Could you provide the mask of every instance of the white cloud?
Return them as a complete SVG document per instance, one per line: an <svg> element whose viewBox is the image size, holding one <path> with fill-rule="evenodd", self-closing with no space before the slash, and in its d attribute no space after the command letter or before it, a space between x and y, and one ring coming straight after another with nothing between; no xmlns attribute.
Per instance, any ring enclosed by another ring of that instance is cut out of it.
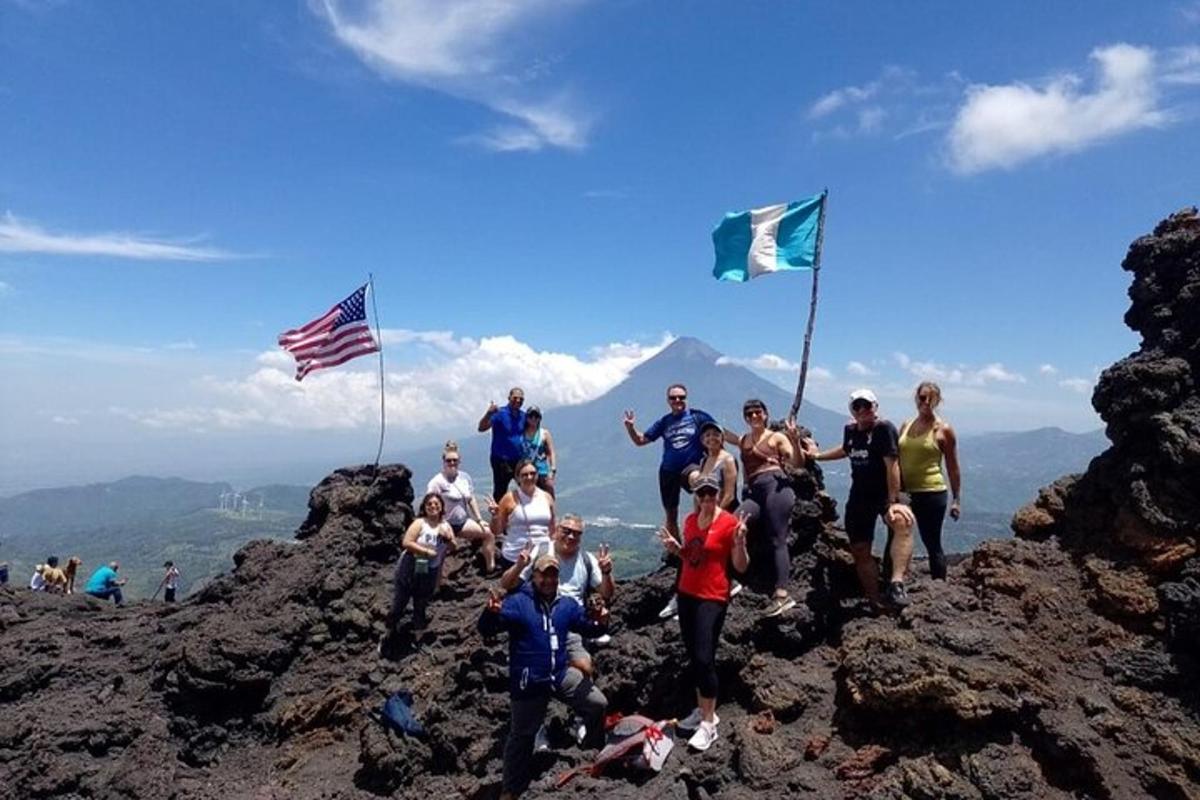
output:
<svg viewBox="0 0 1200 800"><path fill-rule="evenodd" d="M58 425L73 426L79 425L80 423L79 418L60 415L55 415L51 417L51 422Z"/></svg>
<svg viewBox="0 0 1200 800"><path fill-rule="evenodd" d="M1052 376L1058 374L1058 369L1051 364L1046 363L1039 366L1038 370L1041 375Z"/></svg>
<svg viewBox="0 0 1200 800"><path fill-rule="evenodd" d="M73 234L48 232L33 223L19 219L7 211L0 220L0 252L20 252L75 256L101 256L145 260L210 261L238 258L237 254L213 248L198 246L192 241L172 241L125 233Z"/></svg>
<svg viewBox="0 0 1200 800"><path fill-rule="evenodd" d="M616 343L592 349L587 358L537 349L508 335L480 339L458 338L448 331L383 330L383 343L418 342L432 346L436 354L422 363L389 371L385 377L390 430L426 431L474 422L490 400L502 401L511 385L522 385L530 402L546 409L585 402L603 394L624 379L634 367L656 354L673 339L668 335L656 344ZM372 369L353 369L353 364L312 374L299 383L294 380L294 363L287 353L272 349L257 356L258 370L237 380L200 379L195 390L207 402L189 407L145 410L116 409L112 412L150 427L192 429L270 427L314 430L373 426L378 418L378 373Z"/></svg>
<svg viewBox="0 0 1200 800"><path fill-rule="evenodd" d="M846 366L846 370L849 374L861 377L869 376L877 374L872 370L863 363L858 361L849 361Z"/></svg>
<svg viewBox="0 0 1200 800"><path fill-rule="evenodd" d="M863 102L872 98L879 90L882 84L881 80L877 80L862 86L848 86L833 90L820 98L811 105L808 112L809 119L818 119L826 116L846 106Z"/></svg>
<svg viewBox="0 0 1200 800"><path fill-rule="evenodd" d="M500 52L511 47L518 32L577 2L564 3L547 0L358 0L315 0L337 39L374 70L391 79L437 91L484 106L505 117L506 121L485 132L462 138L496 151L534 151L549 147L577 150L585 146L593 118L579 109L566 91L560 90L548 96L534 92L528 85L546 74L545 62L538 62L534 67L512 72Z"/></svg>
<svg viewBox="0 0 1200 800"><path fill-rule="evenodd" d="M796 362L792 362L776 354L766 353L758 356L747 358L739 358L727 356L721 356L716 360L716 365L733 365L768 371L788 371L797 372L801 366Z"/></svg>
<svg viewBox="0 0 1200 800"><path fill-rule="evenodd" d="M1059 381L1060 386L1082 394L1090 393L1094 385L1094 380L1084 378L1074 377L1064 379Z"/></svg>
<svg viewBox="0 0 1200 800"><path fill-rule="evenodd" d="M1010 168L1037 156L1076 152L1098 143L1139 129L1165 125L1169 116L1159 108L1153 49L1118 44L1093 50L1090 55L1099 69L1096 84L1089 92L1083 88L1084 81L1075 74L1063 74L1049 80L1039 87L1019 82L1003 85L976 85L969 87L947 138L950 166L959 173L970 174L996 168Z"/></svg>
<svg viewBox="0 0 1200 800"><path fill-rule="evenodd" d="M842 139L880 134L886 127L900 131L893 137L899 139L946 126L953 107L951 101L961 87L961 78L952 73L930 82L922 82L914 70L902 66L890 65L883 68L877 78L864 84L844 86L826 93L811 104L807 111L807 118L815 124L828 126L813 133L814 141L827 138Z"/></svg>
<svg viewBox="0 0 1200 800"><path fill-rule="evenodd" d="M1187 46L1168 51L1163 68L1162 79L1164 83L1185 86L1200 85L1200 46ZM1200 4L1197 4L1197 14L1200 15Z"/></svg>
<svg viewBox="0 0 1200 800"><path fill-rule="evenodd" d="M164 346L164 349L169 350L197 350L197 345L193 340L188 339L186 340L178 341L169 343Z"/></svg>
<svg viewBox="0 0 1200 800"><path fill-rule="evenodd" d="M994 383L1026 383L1026 378L1020 374L1009 371L999 362L990 363L980 367L970 367L966 365L949 366L932 361L914 360L904 353L898 352L893 354L894 359L901 368L919 379L936 381L950 385L971 386L982 386Z"/></svg>

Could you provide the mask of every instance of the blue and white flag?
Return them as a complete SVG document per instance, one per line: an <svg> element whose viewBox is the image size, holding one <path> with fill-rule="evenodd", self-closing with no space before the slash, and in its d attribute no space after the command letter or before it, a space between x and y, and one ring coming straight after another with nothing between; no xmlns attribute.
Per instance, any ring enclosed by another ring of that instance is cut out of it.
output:
<svg viewBox="0 0 1200 800"><path fill-rule="evenodd" d="M818 255L818 236L822 222L826 191L807 199L734 213L728 213L712 233L715 252L714 276L719 280L746 281L764 274L780 271L813 269Z"/></svg>

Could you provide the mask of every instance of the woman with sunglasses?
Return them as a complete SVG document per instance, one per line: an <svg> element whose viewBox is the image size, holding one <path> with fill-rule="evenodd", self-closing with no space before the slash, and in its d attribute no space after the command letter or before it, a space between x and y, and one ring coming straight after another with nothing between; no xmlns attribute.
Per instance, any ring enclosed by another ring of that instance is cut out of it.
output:
<svg viewBox="0 0 1200 800"><path fill-rule="evenodd" d="M442 456L442 470L431 478L427 486L427 493L437 494L442 500L445 510L445 517L457 537L480 543L486 574L494 573L496 567L495 550L495 538L490 529L484 526L474 492L473 480L465 470L460 469L461 457L455 441L447 441Z"/></svg>
<svg viewBox="0 0 1200 800"><path fill-rule="evenodd" d="M549 429L542 426L542 413L536 405L526 411L526 422L522 439L524 456L533 462L538 472L537 486L555 497L554 483L557 471L557 462L553 439Z"/></svg>
<svg viewBox="0 0 1200 800"><path fill-rule="evenodd" d="M697 481L694 492L700 507L684 519L682 546L665 526L659 530L659 540L669 553L679 556L682 562L678 586L678 607L681 635L688 656L690 676L696 688L697 707L677 725L682 730L695 730L688 745L699 751L707 750L718 737L719 719L715 711L718 693L718 678L715 655L729 602L732 584L726 571L730 563L736 572L743 574L749 564L744 521L718 507L718 483L709 475Z"/></svg>
<svg viewBox="0 0 1200 800"><path fill-rule="evenodd" d="M553 496L537 486L538 471L530 459L520 459L514 469L518 487L506 493L498 504L488 497L487 501L491 515L491 531L498 538L502 536L501 557L506 569L517 562L518 557L528 542L536 549L540 544L544 550L549 550L550 532L555 530L555 502Z"/></svg>
<svg viewBox="0 0 1200 800"><path fill-rule="evenodd" d="M796 501L791 479L783 465L796 463L797 452L787 434L769 429L767 407L759 398L745 401L743 409L744 418L750 430L742 436L726 429L725 440L739 447L742 458L745 488L739 514L751 524L758 521L771 543L774 554L775 586L774 595L762 612L764 617L775 617L794 607L795 603L788 590L791 562L788 546L791 513Z"/></svg>
<svg viewBox="0 0 1200 800"><path fill-rule="evenodd" d="M937 384L925 380L917 386L914 395L917 411L917 418L903 422L900 430L898 444L902 487L908 495L918 531L928 554L931 574L934 579L945 580L947 568L941 537L942 529L947 510L947 483L943 476L943 459L953 499L949 506L949 515L957 522L961 513L961 476L957 453L957 440L953 428L935 413L941 401L941 391Z"/></svg>

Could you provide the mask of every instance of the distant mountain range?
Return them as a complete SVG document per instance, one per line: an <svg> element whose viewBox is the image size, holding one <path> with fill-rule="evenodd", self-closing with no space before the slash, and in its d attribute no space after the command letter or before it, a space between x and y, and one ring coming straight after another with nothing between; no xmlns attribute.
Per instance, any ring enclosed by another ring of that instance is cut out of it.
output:
<svg viewBox="0 0 1200 800"><path fill-rule="evenodd" d="M252 513L244 516L219 510L220 496L234 492L230 483L203 483L173 478L132 477L111 483L38 490L0 499L0 560L15 562L14 580L48 553L81 554L92 568L103 559L122 558L130 575L136 571L152 580L167 553L175 553L189 564L184 576L190 583L227 568L230 555L247 539L265 536L289 537L305 515L309 486L269 485L245 490ZM641 365L611 391L585 404L544 410L559 450L559 507L612 525L602 536L623 543L630 564L641 567L657 553L651 536L638 528L661 521L656 478L661 445L638 448L630 442L622 424L623 411L633 409L643 430L666 411L666 386L678 382L688 386L690 405L707 411L727 426L740 431L742 402L753 396L765 401L774 417L785 416L792 400L791 394L743 367L717 363L722 354L695 338L682 337ZM964 519L947 527L947 548L964 552L983 538L1009 535L1008 522L1018 507L1034 498L1038 488L1065 474L1080 471L1108 445L1102 431L1076 435L1053 427L1034 430L963 437L959 446L964 475ZM471 472L481 495L490 490L489 435L475 433L473 425L457 437L466 469ZM847 415L805 402L799 418L826 448L839 440ZM414 489L420 494L427 480L440 468L441 447L427 447L397 456L414 470ZM848 488L848 462L823 463L828 492L842 502Z"/></svg>

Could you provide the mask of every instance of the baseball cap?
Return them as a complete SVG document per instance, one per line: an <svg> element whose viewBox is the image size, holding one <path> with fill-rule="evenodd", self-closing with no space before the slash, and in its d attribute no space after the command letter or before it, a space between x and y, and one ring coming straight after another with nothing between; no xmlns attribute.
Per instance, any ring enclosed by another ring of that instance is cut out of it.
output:
<svg viewBox="0 0 1200 800"><path fill-rule="evenodd" d="M559 566L557 558L551 554L543 554L536 559L533 566L533 572L543 572L549 569L553 569L558 572Z"/></svg>
<svg viewBox="0 0 1200 800"><path fill-rule="evenodd" d="M708 430L715 430L718 432L723 432L721 425L714 421L706 421L699 427L699 433L702 434Z"/></svg>
<svg viewBox="0 0 1200 800"><path fill-rule="evenodd" d="M850 405L860 400L865 400L876 406L878 402L876 395L869 389L862 388L854 390L850 393L849 402Z"/></svg>
<svg viewBox="0 0 1200 800"><path fill-rule="evenodd" d="M704 489L719 492L720 488L720 484L714 476L710 474L700 477L693 488L693 492L697 493Z"/></svg>

